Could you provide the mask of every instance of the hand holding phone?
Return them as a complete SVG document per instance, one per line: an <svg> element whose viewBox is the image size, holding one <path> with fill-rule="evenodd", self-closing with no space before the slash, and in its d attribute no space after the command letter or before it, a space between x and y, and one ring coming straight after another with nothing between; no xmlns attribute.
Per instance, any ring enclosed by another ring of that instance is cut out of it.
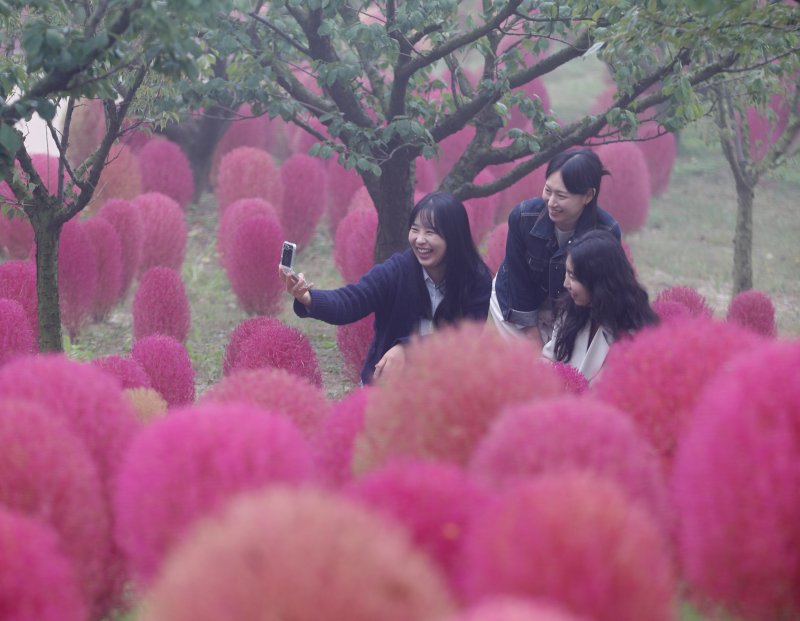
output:
<svg viewBox="0 0 800 621"><path fill-rule="evenodd" d="M296 249L296 244L288 241L284 241L282 248L279 266L283 272L291 278L293 282L297 282L297 276L292 268L293 264L294 256Z"/></svg>
<svg viewBox="0 0 800 621"><path fill-rule="evenodd" d="M279 272L287 286L287 291L303 304L307 306L311 305L311 297L309 291L314 287L314 283L307 283L302 274L296 274L292 268L296 248L296 244L285 240L282 247L281 257L279 265Z"/></svg>

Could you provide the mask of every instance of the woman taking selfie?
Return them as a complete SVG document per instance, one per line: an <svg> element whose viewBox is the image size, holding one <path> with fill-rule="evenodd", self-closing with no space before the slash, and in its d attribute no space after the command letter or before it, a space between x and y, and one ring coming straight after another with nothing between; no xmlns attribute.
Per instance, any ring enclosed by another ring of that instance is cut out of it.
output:
<svg viewBox="0 0 800 621"><path fill-rule="evenodd" d="M307 282L303 274L294 275L285 269L278 269L289 293L295 298L294 311L299 317L310 317L338 325L352 323L375 312L374 333L361 374L361 380L365 384L400 367L404 360L403 343L411 336L428 334L437 327L467 319L484 321L487 315L491 290L491 275L473 243L466 211L462 203L453 195L445 192L434 192L423 197L410 212L408 238L410 248L373 267L356 283L332 290L311 290L314 284Z"/></svg>

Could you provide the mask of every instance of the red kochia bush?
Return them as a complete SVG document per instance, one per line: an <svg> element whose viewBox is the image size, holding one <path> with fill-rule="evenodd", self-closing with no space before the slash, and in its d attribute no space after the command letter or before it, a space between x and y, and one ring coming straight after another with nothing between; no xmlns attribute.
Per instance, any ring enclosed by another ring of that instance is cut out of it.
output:
<svg viewBox="0 0 800 621"><path fill-rule="evenodd" d="M475 606L467 609L460 614L448 619L448 621L590 621L590 617L577 617L551 602L524 598L504 596L486 598Z"/></svg>
<svg viewBox="0 0 800 621"><path fill-rule="evenodd" d="M113 225L103 217L98 215L84 221L83 226L90 240L95 253L97 269L97 284L92 313L94 319L99 321L104 319L119 300L122 286L122 248L119 236Z"/></svg>
<svg viewBox="0 0 800 621"><path fill-rule="evenodd" d="M635 143L644 156L650 176L652 196L659 196L665 192L669 185L672 170L677 153L677 140L674 134L668 132L656 137L659 132L664 132L663 128L651 122L640 125L638 133L639 138L649 138Z"/></svg>
<svg viewBox="0 0 800 621"><path fill-rule="evenodd" d="M107 585L106 564L109 558L111 539L109 507L102 490L97 468L84 443L60 420L44 406L29 401L4 398L0 403L0 446L6 447L0 453L0 506L28 516L52 527L59 536L62 548L75 570L76 584L84 601L93 607ZM6 560L7 549L3 547L3 566Z"/></svg>
<svg viewBox="0 0 800 621"><path fill-rule="evenodd" d="M231 333L223 355L222 366L224 375L228 375L239 368L238 356L244 342L253 334L261 328L266 326L271 327L277 323L278 319L267 317L253 317L239 323Z"/></svg>
<svg viewBox="0 0 800 621"><path fill-rule="evenodd" d="M262 368L250 370L241 370L227 376L211 387L203 395L201 403L224 403L245 402L287 417L308 437L312 437L328 413L330 406L321 388L304 378L281 369Z"/></svg>
<svg viewBox="0 0 800 621"><path fill-rule="evenodd" d="M504 222L494 227L489 233L485 241L485 249L483 253L483 257L487 265L493 274L496 274L505 256L505 250L508 231L508 223Z"/></svg>
<svg viewBox="0 0 800 621"><path fill-rule="evenodd" d="M603 145L596 148L597 153L606 168L611 174L603 179L599 201L599 205L616 219L624 233L634 232L642 228L647 220L651 190L650 174L642 152L634 143L621 142Z"/></svg>
<svg viewBox="0 0 800 621"><path fill-rule="evenodd" d="M362 179L353 168L349 170L333 162L327 169L327 190L328 200L327 219L330 232L334 234L342 218L346 215L352 198L356 191L365 186Z"/></svg>
<svg viewBox="0 0 800 621"><path fill-rule="evenodd" d="M142 274L153 266L160 266L169 267L176 270L180 270L184 259L187 242L187 229L183 211L175 201L167 196L156 192L150 192L139 196L131 202L138 209L142 217L143 227L143 237L141 258L138 267L138 273Z"/></svg>
<svg viewBox="0 0 800 621"><path fill-rule="evenodd" d="M291 619L295 621L345 620L350 621L438 621L455 610L441 574L429 559L411 545L404 531L343 497L311 489L273 488L233 501L219 519L206 521L188 536L165 564L159 580L143 601L141 621L212 621L222 615L238 621L260 621L264 619Z"/></svg>
<svg viewBox="0 0 800 621"><path fill-rule="evenodd" d="M277 268L279 263L284 232L279 222L270 214L248 216L240 221L232 232L230 248L226 249L224 264L231 286L243 310L250 314L276 314L284 300L285 287L278 274Z"/></svg>
<svg viewBox="0 0 800 621"><path fill-rule="evenodd" d="M116 198L130 200L142 193L141 176L137 157L129 147L120 143L112 146L106 159L106 163L91 199L86 208L86 214L95 213L108 199Z"/></svg>
<svg viewBox="0 0 800 621"><path fill-rule="evenodd" d="M117 539L126 554L133 572L141 581L148 582L155 576L164 557L197 520L216 511L235 494L277 482L299 483L308 480L313 473L310 452L300 432L286 418L247 404L207 404L203 406L175 410L165 417L151 422L135 439L126 455L119 477L114 501Z"/></svg>
<svg viewBox="0 0 800 621"><path fill-rule="evenodd" d="M336 326L336 340L339 351L346 364L348 375L355 382L359 382L360 372L367 355L369 347L374 335L374 313L350 324Z"/></svg>
<svg viewBox="0 0 800 621"><path fill-rule="evenodd" d="M174 199L184 211L191 200L194 193L194 182L192 170L188 159L180 146L170 140L159 138L155 138L148 141L138 154L139 166L141 177L141 192L159 192Z"/></svg>
<svg viewBox="0 0 800 621"><path fill-rule="evenodd" d="M265 215L269 220L280 221L273 205L261 198L246 198L235 201L229 205L219 219L219 225L217 235L217 249L220 259L220 263L225 267L225 258L234 244L234 236L240 224L248 217L258 215Z"/></svg>
<svg viewBox="0 0 800 621"><path fill-rule="evenodd" d="M349 211L342 219L337 227L334 242L334 258L337 268L348 283L354 283L374 265L374 251L377 234L378 216L374 208L362 207Z"/></svg>
<svg viewBox="0 0 800 621"><path fill-rule="evenodd" d="M217 181L216 195L218 208L221 214L233 201L243 198L261 198L275 205L280 205L283 192L280 174L271 155L263 150L250 147L238 147L225 155L221 161Z"/></svg>
<svg viewBox="0 0 800 621"><path fill-rule="evenodd" d="M13 212L13 218L9 219L8 214L0 212L0 253L5 252L11 259L22 260L30 258L34 240L34 233L33 228L28 218L20 208L15 208ZM4 200L15 205L17 201L6 182L0 180L0 200Z"/></svg>
<svg viewBox="0 0 800 621"><path fill-rule="evenodd" d="M112 224L118 234L121 246L121 278L120 297L125 296L138 270L142 255L144 232L144 223L139 209L130 202L122 199L109 199L100 209L98 215Z"/></svg>
<svg viewBox="0 0 800 621"><path fill-rule="evenodd" d="M474 602L491 595L511 595L543 598L563 606L574 613L598 621L675 621L675 581L665 540L647 513L629 500L611 480L586 472L569 472L544 476L511 489L490 502L474 521L465 538L463 561L464 585L467 599Z"/></svg>
<svg viewBox="0 0 800 621"><path fill-rule="evenodd" d="M443 460L462 465L468 462L475 447L504 406L523 401L559 395L563 389L550 366L540 360L528 343L518 340L509 341L477 324L465 324L458 328L444 329L406 347L406 362L401 371L379 383L370 398L365 417L364 430L357 441L353 463L357 472L374 469L394 457L405 456Z"/></svg>
<svg viewBox="0 0 800 621"><path fill-rule="evenodd" d="M296 243L299 249L305 247L313 235L325 210L325 197L320 193L326 184L326 170L322 160L302 153L296 153L283 162L280 168L283 193L280 209L280 220L287 238Z"/></svg>
<svg viewBox="0 0 800 621"><path fill-rule="evenodd" d="M659 317L661 323L675 319L684 319L692 317L692 311L684 304L677 301L665 299L656 299L651 305L654 311Z"/></svg>
<svg viewBox="0 0 800 621"><path fill-rule="evenodd" d="M773 337L777 336L777 329L774 306L769 296L762 291L754 290L748 290L736 294L730 301L727 312L727 320L764 336Z"/></svg>
<svg viewBox="0 0 800 621"><path fill-rule="evenodd" d="M191 321L191 312L183 280L178 272L167 267L157 266L146 271L142 276L132 304L133 330L134 341L150 335L159 334L168 335L185 344L188 337Z"/></svg>
<svg viewBox="0 0 800 621"><path fill-rule="evenodd" d="M594 394L599 398L627 412L656 449L667 469L671 468L678 439L690 420L695 401L707 383L727 361L740 353L749 351L763 341L760 337L732 324L703 318L677 319L639 333L632 341L616 344L613 353L606 361L603 372L593 385Z"/></svg>
<svg viewBox="0 0 800 621"><path fill-rule="evenodd" d="M123 389L132 388L151 388L151 383L149 377L139 363L129 356L111 355L96 358L91 361L92 365L110 374L118 379Z"/></svg>
<svg viewBox="0 0 800 621"><path fill-rule="evenodd" d="M751 620L799 618L800 604L797 577L800 573L800 436L800 341L771 342L732 361L709 385L694 407L696 418L682 442L677 455L674 474L675 495L681 523L681 554L684 573L696 598L712 610L723 604L734 617Z"/></svg>
<svg viewBox="0 0 800 621"><path fill-rule="evenodd" d="M705 298L696 290L687 286L674 286L661 290L655 298L656 303L671 301L679 303L685 306L693 317L703 317L712 318L713 312Z"/></svg>
<svg viewBox="0 0 800 621"><path fill-rule="evenodd" d="M165 400L170 407L188 404L194 401L195 395L194 379L195 375L188 353L183 345L173 337L166 335L150 335L137 340L133 346L131 355L144 369L151 381L151 385Z"/></svg>
<svg viewBox="0 0 800 621"><path fill-rule="evenodd" d="M98 283L97 257L89 235L82 221L74 217L64 225L61 232L58 247L58 269L59 303L62 323L71 337L74 338L90 318L94 309Z"/></svg>
<svg viewBox="0 0 800 621"><path fill-rule="evenodd" d="M589 388L589 384L587 378L576 368L569 364L564 362L557 361L553 363L553 368L561 380L566 393L577 395L585 393Z"/></svg>
<svg viewBox="0 0 800 621"><path fill-rule="evenodd" d="M0 506L0 549L4 552L0 568L0 608L5 619L16 621L84 621L87 617L86 605L78 590L73 569L63 553L56 532L41 522Z"/></svg>
<svg viewBox="0 0 800 621"><path fill-rule="evenodd" d="M36 289L37 276L35 264L31 261L10 261L0 264L0 298L7 298L18 302L23 308L36 341L38 342L38 326L37 303L38 297Z"/></svg>
<svg viewBox="0 0 800 621"><path fill-rule="evenodd" d="M21 355L36 353L38 347L24 309L19 302L6 298L0 298L0 366Z"/></svg>
<svg viewBox="0 0 800 621"><path fill-rule="evenodd" d="M278 139L270 141L277 146L283 141L281 124L277 122L271 124L267 115L253 117L251 107L246 104L239 107L237 114L232 120L215 147L210 174L211 187L216 185L219 164L224 156L235 148L247 146L260 149L264 149L276 156L280 155L268 147L268 141L270 134L279 133Z"/></svg>
<svg viewBox="0 0 800 621"><path fill-rule="evenodd" d="M474 198L465 201L464 205L468 215L472 239L476 244L480 244L481 240L492 227L498 207L498 195L494 194L486 197ZM479 184L485 184L493 181L495 177L488 170L484 170L475 177L474 183Z"/></svg>

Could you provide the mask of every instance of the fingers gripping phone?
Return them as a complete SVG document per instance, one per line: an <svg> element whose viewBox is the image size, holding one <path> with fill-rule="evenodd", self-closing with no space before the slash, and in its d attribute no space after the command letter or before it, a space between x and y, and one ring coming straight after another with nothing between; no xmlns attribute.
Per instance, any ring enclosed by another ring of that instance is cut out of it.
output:
<svg viewBox="0 0 800 621"><path fill-rule="evenodd" d="M297 277L294 272L292 267L293 265L294 256L296 249L296 244L288 241L284 241L282 247L280 262L280 267L296 281Z"/></svg>

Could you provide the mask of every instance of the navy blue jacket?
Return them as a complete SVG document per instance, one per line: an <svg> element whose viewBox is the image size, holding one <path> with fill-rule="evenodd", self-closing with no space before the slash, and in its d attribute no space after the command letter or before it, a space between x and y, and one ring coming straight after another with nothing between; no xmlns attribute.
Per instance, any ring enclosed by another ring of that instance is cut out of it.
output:
<svg viewBox="0 0 800 621"><path fill-rule="evenodd" d="M555 225L548 216L545 201L540 198L526 200L515 206L510 215L505 257L498 270L495 283L495 291L504 319L522 326L538 325L538 310L548 298L555 299L562 293L565 274L566 246L559 248L555 232ZM576 223L574 238L594 228L603 228L613 233L617 239L621 239L621 230L614 217L598 207L595 216L585 209Z"/></svg>
<svg viewBox="0 0 800 621"><path fill-rule="evenodd" d="M390 348L406 339L416 331L422 318L429 312L430 300L423 281L422 270L412 251L408 249L373 267L356 283L332 290L321 290L315 289L311 290L312 304L307 307L295 299L294 310L299 317L310 317L337 325L350 324L375 312L374 337L370 345L361 374L362 381L366 384L372 380L375 365ZM487 316L491 291L491 276L487 269L485 275L475 282L469 303L463 310L463 318L485 321Z"/></svg>

